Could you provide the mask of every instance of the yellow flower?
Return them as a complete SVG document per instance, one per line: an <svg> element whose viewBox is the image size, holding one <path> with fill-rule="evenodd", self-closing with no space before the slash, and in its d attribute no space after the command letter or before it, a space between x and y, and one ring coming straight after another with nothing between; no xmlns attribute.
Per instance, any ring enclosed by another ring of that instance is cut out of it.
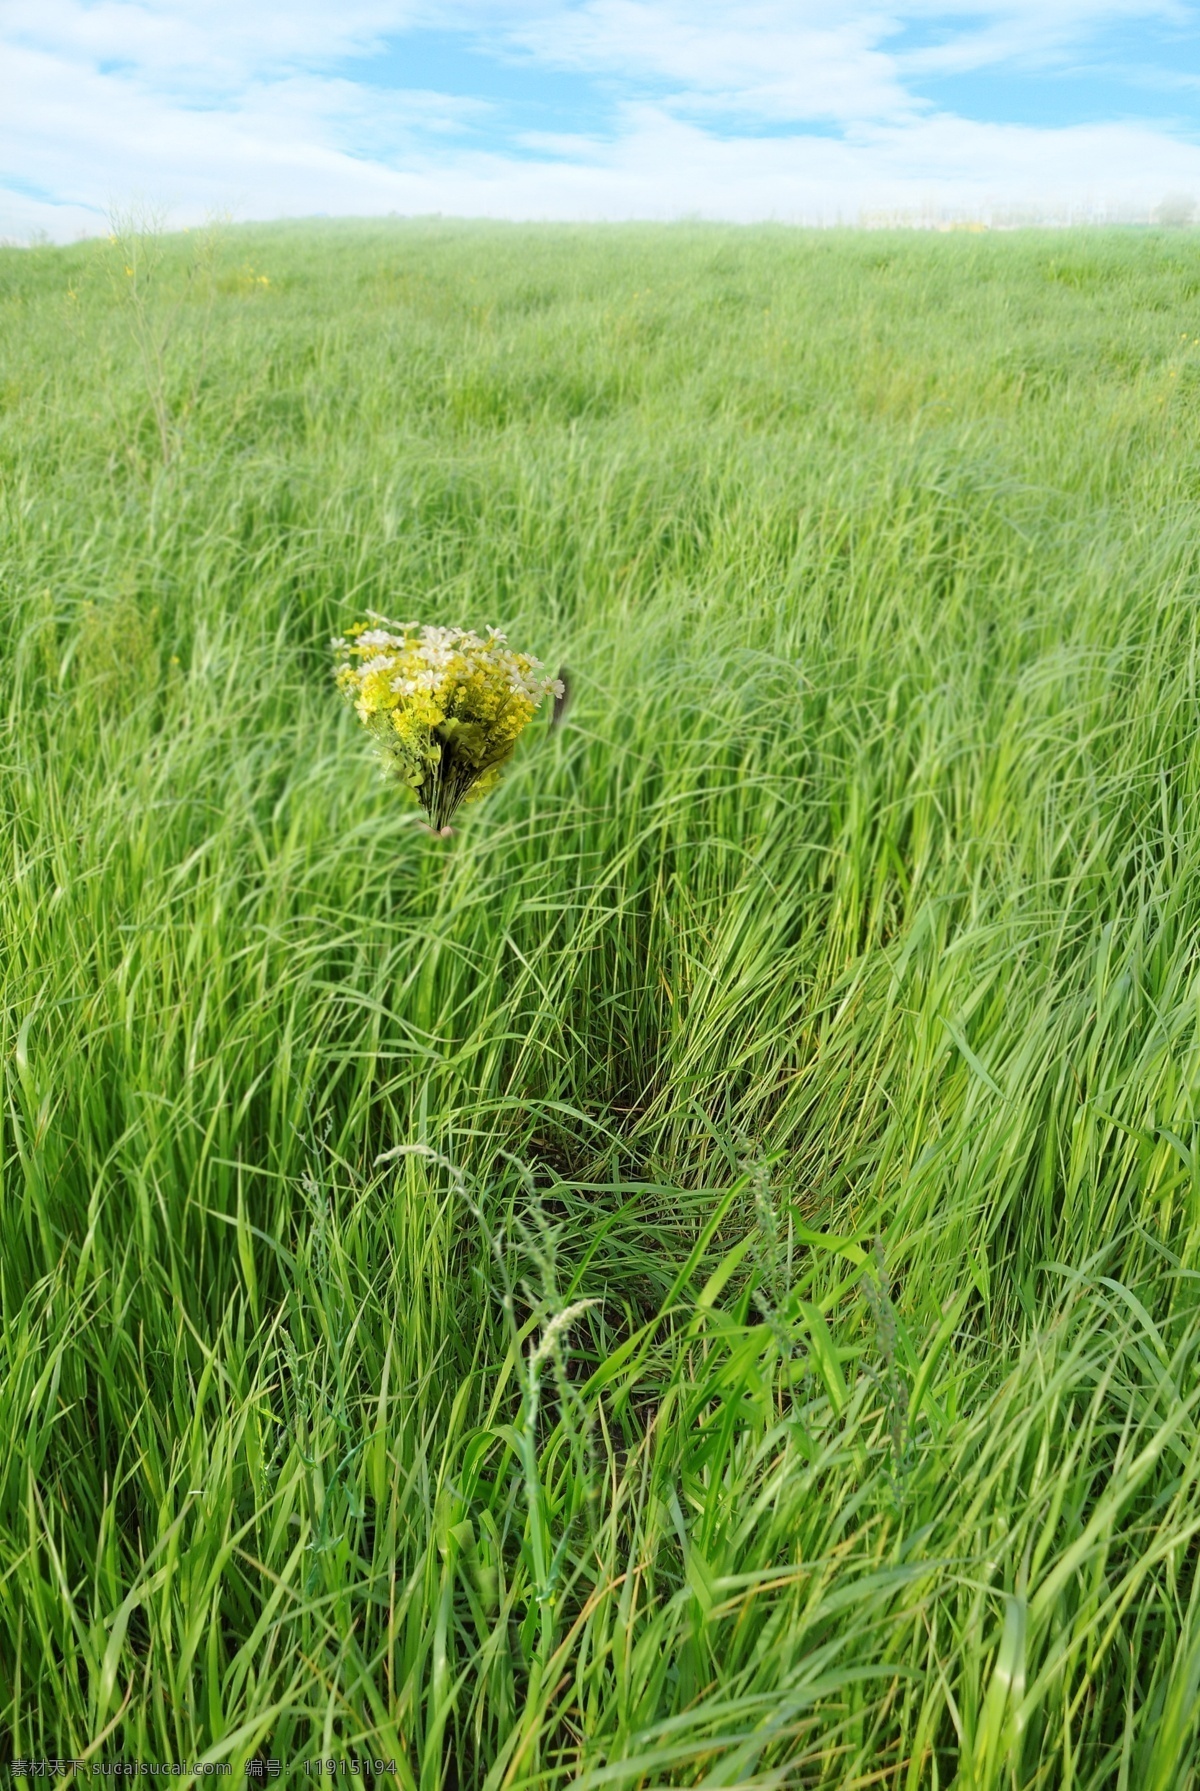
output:
<svg viewBox="0 0 1200 1791"><path fill-rule="evenodd" d="M372 734L386 768L412 789L436 830L445 827L461 802L478 798L494 784L519 735L547 695L562 696L562 683L546 677L539 660L510 650L504 635L491 628L485 639L470 631L446 627L359 623L331 643L339 658L336 680Z"/></svg>

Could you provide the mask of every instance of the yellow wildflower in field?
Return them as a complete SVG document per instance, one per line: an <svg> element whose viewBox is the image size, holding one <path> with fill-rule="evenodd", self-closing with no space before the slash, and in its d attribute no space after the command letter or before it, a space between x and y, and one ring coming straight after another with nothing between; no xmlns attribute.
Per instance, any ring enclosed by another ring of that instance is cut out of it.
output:
<svg viewBox="0 0 1200 1791"><path fill-rule="evenodd" d="M518 737L547 695L563 696L563 684L546 676L538 659L510 650L504 635L490 628L486 638L457 628L409 625L375 626L364 621L331 643L340 660L335 677L373 736L386 766L413 790L435 830L444 830L461 802L482 796L494 784Z"/></svg>

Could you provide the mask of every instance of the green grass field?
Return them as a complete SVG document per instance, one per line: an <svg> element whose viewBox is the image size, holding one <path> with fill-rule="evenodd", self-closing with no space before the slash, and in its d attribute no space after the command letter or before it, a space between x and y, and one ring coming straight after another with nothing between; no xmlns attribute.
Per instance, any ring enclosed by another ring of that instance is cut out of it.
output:
<svg viewBox="0 0 1200 1791"><path fill-rule="evenodd" d="M0 253L0 502L3 1092L0 1230L0 1750L19 1759L219 1763L389 1760L408 1791L707 1786L1176 1788L1200 1774L1200 248L1187 231L932 237L701 228L545 229L385 223L288 227ZM574 685L565 725L532 724L500 789L440 841L379 771L332 679L329 637L367 612L506 630Z"/></svg>

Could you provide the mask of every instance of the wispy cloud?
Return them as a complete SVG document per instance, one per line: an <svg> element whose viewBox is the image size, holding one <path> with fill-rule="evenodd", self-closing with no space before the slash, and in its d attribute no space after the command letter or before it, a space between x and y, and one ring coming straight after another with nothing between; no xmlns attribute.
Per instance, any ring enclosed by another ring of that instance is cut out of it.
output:
<svg viewBox="0 0 1200 1791"><path fill-rule="evenodd" d="M1171 189L1200 191L1199 133L1172 116L1200 78L1196 9L1177 0L958 0L950 16L930 0L884 5L751 0L734 14L725 0L450 0L436 7L423 0L242 0L8 0L0 17L0 233L42 227L61 237L99 227L107 206L136 192L158 195L183 222L227 206L249 216L424 210L529 217L813 217L860 208L1084 198L1144 206ZM1034 70L1040 82L1109 83L1084 120L1069 109L1035 126L945 103L937 83L1001 72L1010 81Z"/></svg>
<svg viewBox="0 0 1200 1791"><path fill-rule="evenodd" d="M893 25L889 18L846 7L811 8L811 18L800 17L801 9L770 6L727 7L681 6L660 0L592 0L588 5L558 12L508 31L508 40L547 63L621 78L633 84L663 83L672 105L698 113L725 110L744 119L854 118L903 115L912 111L912 101L897 76L894 59L879 47Z"/></svg>

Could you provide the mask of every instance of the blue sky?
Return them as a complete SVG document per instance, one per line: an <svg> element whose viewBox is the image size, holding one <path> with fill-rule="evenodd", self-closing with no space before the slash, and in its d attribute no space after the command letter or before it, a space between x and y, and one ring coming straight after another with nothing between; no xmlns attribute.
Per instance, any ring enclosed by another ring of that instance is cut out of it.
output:
<svg viewBox="0 0 1200 1791"><path fill-rule="evenodd" d="M217 211L244 217L435 212L528 218L677 217L817 219L871 214L988 216L1012 207L1053 215L1147 215L1167 197L1200 196L1200 0L971 0L948 12L930 1L778 0L452 0L0 0L0 233L15 238L42 229L58 239L103 229L110 208L149 200L185 224Z"/></svg>

